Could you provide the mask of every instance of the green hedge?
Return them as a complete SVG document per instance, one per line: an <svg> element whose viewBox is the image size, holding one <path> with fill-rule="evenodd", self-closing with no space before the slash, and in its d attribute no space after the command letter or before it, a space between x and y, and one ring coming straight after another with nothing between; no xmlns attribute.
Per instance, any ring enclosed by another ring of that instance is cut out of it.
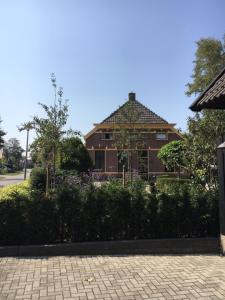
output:
<svg viewBox="0 0 225 300"><path fill-rule="evenodd" d="M83 186L65 183L60 185L57 190L48 196L42 191L35 189L30 189L28 183L8 187L0 190L0 245L25 244L35 244L63 242L134 239L147 238L166 238L212 236L217 236L219 232L217 200L219 195L214 191L207 191L198 186L182 184L178 189L174 185L174 190L170 194L160 191L153 193L146 193L144 182L136 182L132 186L124 188L117 182L111 182L95 188L91 183Z"/></svg>
<svg viewBox="0 0 225 300"><path fill-rule="evenodd" d="M169 177L158 177L156 180L156 186L158 190L158 191L170 194L173 194L174 192L181 191L181 193L184 189L188 189L192 184L192 180L188 179L177 178Z"/></svg>
<svg viewBox="0 0 225 300"><path fill-rule="evenodd" d="M29 181L24 181L24 182L19 184L15 184L9 185L3 188L0 188L0 201L10 200L20 198L29 199L30 195L30 186Z"/></svg>

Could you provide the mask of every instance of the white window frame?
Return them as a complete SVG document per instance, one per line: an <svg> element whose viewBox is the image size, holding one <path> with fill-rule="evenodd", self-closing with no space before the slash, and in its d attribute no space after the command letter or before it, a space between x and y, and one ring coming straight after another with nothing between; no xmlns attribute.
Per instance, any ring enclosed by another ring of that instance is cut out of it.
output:
<svg viewBox="0 0 225 300"><path fill-rule="evenodd" d="M156 135L156 140L160 141L164 141L168 140L168 133L162 132L157 132ZM166 138L161 138L157 137L160 135L164 135L165 137Z"/></svg>

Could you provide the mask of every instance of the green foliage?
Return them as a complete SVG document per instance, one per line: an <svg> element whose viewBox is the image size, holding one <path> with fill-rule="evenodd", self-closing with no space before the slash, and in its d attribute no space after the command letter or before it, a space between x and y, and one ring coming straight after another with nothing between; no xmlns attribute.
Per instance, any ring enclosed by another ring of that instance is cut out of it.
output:
<svg viewBox="0 0 225 300"><path fill-rule="evenodd" d="M200 186L179 180L174 180L167 194L163 189L151 194L146 192L146 186L142 181L134 182L132 186L124 187L118 182L107 183L98 188L92 185L81 186L67 183L62 184L54 191L50 192L47 197L43 192L33 189L30 193L28 183L6 188L1 190L0 200L0 245L9 244L28 244L83 241L112 240L150 238L165 238L211 236L217 236L219 232L217 198L217 192L213 190L207 190Z"/></svg>
<svg viewBox="0 0 225 300"><path fill-rule="evenodd" d="M163 146L158 153L158 157L166 167L168 171L175 171L180 172L181 169L184 168L185 164L185 145L183 141L173 141Z"/></svg>
<svg viewBox="0 0 225 300"><path fill-rule="evenodd" d="M34 189L39 191L40 192L45 192L46 188L46 169L43 167L35 167L34 169L33 167L30 177L30 186L32 190Z"/></svg>
<svg viewBox="0 0 225 300"><path fill-rule="evenodd" d="M225 130L225 112L221 111L205 111L197 114L193 117L188 119L188 133L185 138L187 151L186 151L188 167L190 173L193 174L197 182L210 187L214 188L217 184L217 161L216 148L218 143L217 138L224 134Z"/></svg>
<svg viewBox="0 0 225 300"><path fill-rule="evenodd" d="M180 190L184 188L184 186L190 186L192 183L193 182L189 179L185 179L166 177L157 177L156 184L157 190L162 193L171 194L175 191L179 192Z"/></svg>
<svg viewBox="0 0 225 300"><path fill-rule="evenodd" d="M5 187L0 189L0 244L21 244L21 241L25 241L27 232L26 228L26 224L25 217L27 204L29 201L30 194L29 191L29 185L28 181L27 181L20 184L12 185Z"/></svg>
<svg viewBox="0 0 225 300"><path fill-rule="evenodd" d="M124 165L126 173L128 170L128 174L130 181L132 181L133 161L138 148L143 148L143 144L144 140L143 136L140 131L137 127L138 120L140 119L140 112L136 110L133 104L132 100L125 103L120 109L120 115L114 119L114 145L119 149L121 149L118 156L118 160L120 161L121 165ZM122 149L127 149L125 151Z"/></svg>
<svg viewBox="0 0 225 300"><path fill-rule="evenodd" d="M189 96L193 94L197 94L203 92L204 90L209 84L213 79L222 69L225 65L225 34L224 36L224 41L217 40L212 38L202 39L196 42L197 46L197 50L195 54L194 66L193 75L192 73L193 82L187 84L187 89L186 94Z"/></svg>
<svg viewBox="0 0 225 300"><path fill-rule="evenodd" d="M91 169L93 165L92 161L86 148L79 137L75 136L71 136L73 137L67 137L62 139L60 149L60 165L61 169L66 170L75 170L79 173L81 172L85 172Z"/></svg>
<svg viewBox="0 0 225 300"><path fill-rule="evenodd" d="M4 144L4 139L3 138L6 134L1 128L0 126L0 149L2 149ZM2 121L0 118L0 123L1 125Z"/></svg>
<svg viewBox="0 0 225 300"><path fill-rule="evenodd" d="M33 244L54 243L59 241L58 238L58 229L56 204L53 198L47 196L43 193L33 192L31 196L30 201L25 204L27 204L26 209L25 219L26 225L26 238L20 243Z"/></svg>
<svg viewBox="0 0 225 300"><path fill-rule="evenodd" d="M81 191L78 187L70 185L65 183L60 186L55 193L52 194L52 198L56 205L56 212L58 223L58 235L61 242L76 240L80 240L80 235L82 220L82 198Z"/></svg>
<svg viewBox="0 0 225 300"><path fill-rule="evenodd" d="M27 205L27 197L23 197L23 195L17 192L13 192L10 199L6 200L1 199L0 204L0 245L18 245L22 243L26 243L26 236L28 232L26 224L26 217L25 217Z"/></svg>
<svg viewBox="0 0 225 300"><path fill-rule="evenodd" d="M217 111L211 110L209 111L202 111L201 113L197 113L188 119L188 131L186 135L186 152L189 172L194 175L196 182L214 189L217 185L217 174L216 170L217 162L216 155L217 139L222 135L224 135L225 129L225 111ZM215 78L225 65L225 43L221 41L213 39L201 39L197 44L196 58L194 62L194 72L192 76L194 82L187 84L187 95L199 94L206 88L211 81Z"/></svg>
<svg viewBox="0 0 225 300"><path fill-rule="evenodd" d="M0 202L3 201L9 200L16 199L19 197L26 199L29 199L30 192L29 191L29 181L25 181L22 183L18 184L14 184L6 186L7 187L0 188Z"/></svg>
<svg viewBox="0 0 225 300"><path fill-rule="evenodd" d="M4 164L4 160L2 159L0 159L0 174L3 175L1 174L6 174L7 173L7 169Z"/></svg>
<svg viewBox="0 0 225 300"><path fill-rule="evenodd" d="M11 138L6 142L4 143L3 154L5 162L10 165L16 170L20 170L21 168L22 154L24 150L22 148L19 141L15 138Z"/></svg>
<svg viewBox="0 0 225 300"><path fill-rule="evenodd" d="M38 158L43 161L45 165L49 164L53 165L54 161L54 155L59 148L60 144L60 140L64 132L61 130L66 123L68 115L68 106L66 103L62 103L62 99L59 98L57 103L53 106L48 106L44 104L39 103L42 108L46 114L47 118L34 117L35 130L37 135L35 142L32 147L33 150Z"/></svg>
<svg viewBox="0 0 225 300"><path fill-rule="evenodd" d="M46 116L45 118L41 118L37 116L33 117L32 125L36 132L37 137L36 138L31 146L32 152L32 158L38 162L42 162L43 165L46 169L46 194L49 188L54 188L55 180L55 175L57 155L59 151L61 139L65 132L63 129L67 121L68 115L68 106L67 101L63 101L63 92L62 88L57 88L56 81L53 73L51 79L55 94L54 105L49 106L40 102L39 104L43 109ZM50 187L50 181L49 174L51 169L53 177Z"/></svg>

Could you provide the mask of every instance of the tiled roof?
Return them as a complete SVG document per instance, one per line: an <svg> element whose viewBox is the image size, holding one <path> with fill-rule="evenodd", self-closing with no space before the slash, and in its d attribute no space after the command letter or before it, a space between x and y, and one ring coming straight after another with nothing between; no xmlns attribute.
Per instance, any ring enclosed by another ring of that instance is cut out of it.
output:
<svg viewBox="0 0 225 300"><path fill-rule="evenodd" d="M194 102L190 107L191 110L195 111L199 111L202 109L209 109L207 108L216 109L225 109L225 67L220 74L216 77L206 89Z"/></svg>
<svg viewBox="0 0 225 300"><path fill-rule="evenodd" d="M120 107L109 116L101 122L101 124L116 123L128 123L130 119L133 123L144 124L168 124L168 122L156 114L146 107L141 103L135 99L135 94L130 92L129 96L129 100L127 101Z"/></svg>

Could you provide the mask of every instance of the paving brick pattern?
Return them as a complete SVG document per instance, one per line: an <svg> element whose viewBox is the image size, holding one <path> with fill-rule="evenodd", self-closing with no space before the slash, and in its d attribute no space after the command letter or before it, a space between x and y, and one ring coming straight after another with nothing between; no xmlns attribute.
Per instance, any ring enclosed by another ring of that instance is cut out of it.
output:
<svg viewBox="0 0 225 300"><path fill-rule="evenodd" d="M161 256L140 255L136 256L93 256L69 257L5 258L0 258L0 300L21 299L72 300L93 299L104 300L121 299L125 300L136 299L225 299L225 258L214 255L208 256L199 255L195 256Z"/></svg>

